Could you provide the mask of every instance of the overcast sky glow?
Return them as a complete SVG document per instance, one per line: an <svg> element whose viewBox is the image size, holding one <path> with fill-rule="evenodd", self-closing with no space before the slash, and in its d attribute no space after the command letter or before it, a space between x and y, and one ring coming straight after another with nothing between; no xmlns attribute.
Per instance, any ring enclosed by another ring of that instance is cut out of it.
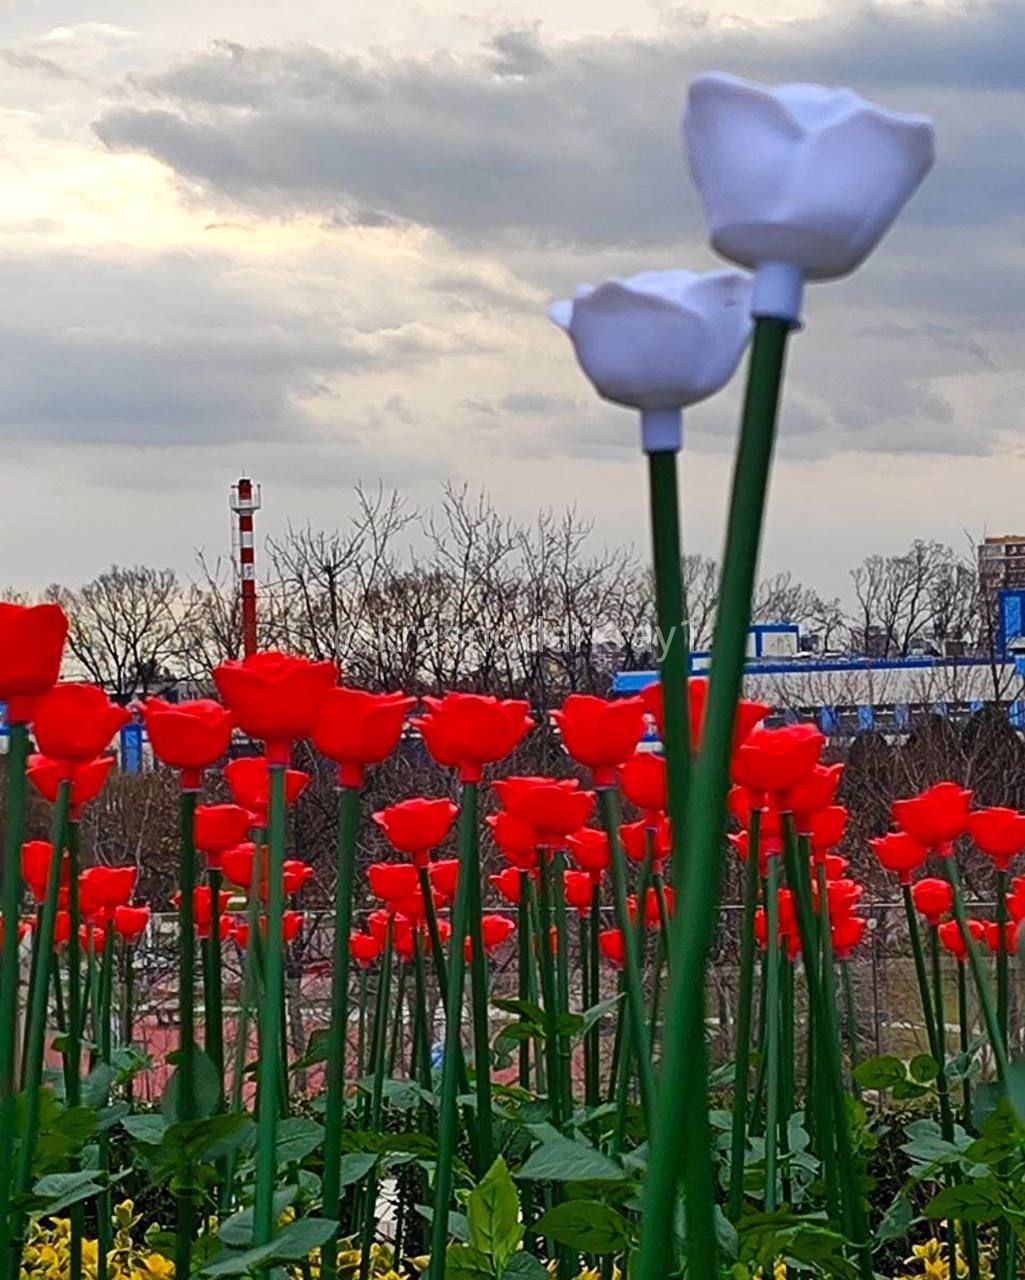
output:
<svg viewBox="0 0 1025 1280"><path fill-rule="evenodd" d="M810 290L807 331L795 341L764 555L766 569L790 568L829 594L844 593L847 568L869 552L899 550L916 535L962 544L963 533L1021 528L1025 348L1018 335L1025 262L1025 28L1019 3L789 4L713 3L701 9L655 0L579 0L341 4L334 1L154 0L0 3L0 346L0 493L8 534L0 584L80 583L114 560L190 568L194 549L228 550L227 487L245 470L265 487L261 535L307 519L325 527L346 519L353 482L393 484L427 507L446 477L486 486L511 516L574 500L604 540L645 543L645 487L633 416L595 400L544 307L579 282L651 267L714 266L680 152L677 122L688 77L710 67L769 80L814 79L847 84L887 105L936 115L939 163L896 230L854 279ZM718 553L738 405L736 386L688 418L684 525L690 548Z"/></svg>

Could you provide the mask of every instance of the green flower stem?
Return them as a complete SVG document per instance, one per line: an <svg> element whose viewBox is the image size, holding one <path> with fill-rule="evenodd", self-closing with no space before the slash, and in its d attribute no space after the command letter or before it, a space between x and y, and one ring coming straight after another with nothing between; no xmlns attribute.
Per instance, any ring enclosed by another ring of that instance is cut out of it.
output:
<svg viewBox="0 0 1025 1280"><path fill-rule="evenodd" d="M69 823L67 840L69 937L66 951L68 975L68 1026L63 1057L66 1097L70 1108L80 1104L81 1056L81 1031L83 1026L79 891L80 857L80 836L78 823L73 821Z"/></svg>
<svg viewBox="0 0 1025 1280"><path fill-rule="evenodd" d="M726 799L736 706L740 693L764 508L772 457L788 327L782 320L757 320L740 439L736 458L709 686L700 751L692 773L688 797L687 855L676 886L682 903L674 918L670 947L670 974L661 1073L668 1084L659 1094L657 1113L650 1117L651 1145L643 1198L642 1235L634 1280L662 1280L674 1256L677 1188L682 1170L686 1197L686 1248L693 1280L718 1275L713 1142L709 1124L708 1058L705 1023L705 994L707 967L717 922L721 883ZM670 776L680 766L670 759Z"/></svg>
<svg viewBox="0 0 1025 1280"><path fill-rule="evenodd" d="M1007 905L1008 877L1007 871L998 869L996 873L996 921L999 931L999 939L996 959L997 981L997 1019L1005 1049L1008 1043L1009 1000L1008 954L1006 942L1008 915Z"/></svg>
<svg viewBox="0 0 1025 1280"><path fill-rule="evenodd" d="M521 869L518 874L519 888L519 908L517 916L517 964L518 998L522 1001L529 1000L530 971L532 967L530 915L527 905L528 883L530 879L530 873ZM518 1081L522 1089L530 1090L531 1085L530 1055L531 1041L526 1038L520 1041L518 1048Z"/></svg>
<svg viewBox="0 0 1025 1280"><path fill-rule="evenodd" d="M656 1059L659 1037L663 984L663 975L665 966L666 944L666 936L660 925L655 940L650 1021L649 1053L653 1061Z"/></svg>
<svg viewBox="0 0 1025 1280"><path fill-rule="evenodd" d="M595 1004L601 1001L601 980L599 935L601 931L601 889L599 880L592 883L592 891L588 929L588 965L591 975L591 1003ZM586 1043L588 1068L585 1087L585 1099L588 1107L600 1106L601 1096L600 1073L601 1029L597 1020L586 1034Z"/></svg>
<svg viewBox="0 0 1025 1280"><path fill-rule="evenodd" d="M374 1031L373 1062L373 1077L369 1123L370 1131L380 1132L383 1118L383 1096L388 1038L393 941L394 916L389 914L386 928ZM376 1221L376 1207L378 1187L377 1165L375 1165L366 1178L365 1199L360 1259L360 1280L369 1280L372 1245ZM401 1018L401 1000L398 1000L399 1015Z"/></svg>
<svg viewBox="0 0 1025 1280"><path fill-rule="evenodd" d="M666 897L664 875L657 869L653 869L652 876L652 886L655 892L661 930L663 938L669 940L671 920Z"/></svg>
<svg viewBox="0 0 1025 1280"><path fill-rule="evenodd" d="M402 1029L405 1006L408 969L404 962L399 967L394 1016L392 1027L391 1041L387 1061L387 1072L390 1077L394 1076L402 1039Z"/></svg>
<svg viewBox="0 0 1025 1280"><path fill-rule="evenodd" d="M560 1014L569 1014L569 933L565 893L564 870L565 855L562 850L554 849L551 854L550 863L554 904L554 916L558 941L556 958L558 1010ZM560 1066L560 1086L562 1090L562 1115L567 1122L572 1119L573 1109L572 1084L572 1049L570 1036L560 1035L557 1040Z"/></svg>
<svg viewBox="0 0 1025 1280"><path fill-rule="evenodd" d="M284 993L282 928L284 906L283 875L286 806L285 797L285 765L272 763L269 767L270 783L268 894L267 927L263 999L261 1006L261 1082L258 1099L256 1188L254 1214L254 1244L268 1244L275 1234L274 1195L276 1184L276 1144L278 1117L277 1082L282 1051L280 1012Z"/></svg>
<svg viewBox="0 0 1025 1280"><path fill-rule="evenodd" d="M494 1158L493 1121L489 1014L490 984L489 966L483 943L480 852L477 816L477 789L470 804L472 825L466 832L465 856L460 859L460 876L470 876L470 906L467 932L471 942L471 993L474 1042L474 1078L476 1098L476 1171L479 1178L490 1168ZM465 834L461 823L459 835Z"/></svg>
<svg viewBox="0 0 1025 1280"><path fill-rule="evenodd" d="M930 1053L935 1055L936 1047L935 1008L931 997L924 954L910 884L903 884L902 889L902 896L923 1013Z"/></svg>
<svg viewBox="0 0 1025 1280"><path fill-rule="evenodd" d="M428 1007L423 946L423 940L420 930L416 929L414 933L414 966L416 1013L414 1037L414 1060L419 1064L420 1082L423 1088L429 1092L433 1089L433 1076L428 1031ZM429 1117L427 1124L433 1123Z"/></svg>
<svg viewBox="0 0 1025 1280"><path fill-rule="evenodd" d="M100 967L99 1030L99 1059L101 1064L110 1064L112 1057L112 999L114 944L114 930L108 923L105 933ZM96 1280L106 1280L108 1272L108 1256L112 1248L112 1196L110 1187L106 1184L97 1199L97 1257ZM99 1170L102 1177L110 1177L110 1130L102 1130L97 1137ZM104 1092L100 1106L107 1106L108 1096Z"/></svg>
<svg viewBox="0 0 1025 1280"><path fill-rule="evenodd" d="M873 1274L870 1241L865 1211L857 1183L839 1045L839 1032L835 1016L835 998L830 1002L830 984L824 980L819 961L818 943L819 937L812 905L807 867L802 873L801 860L808 861L796 841L792 813L782 813L787 880L793 891L809 1002L821 1013L816 1020L818 1067L830 1099L835 1147L830 1143L828 1149L836 1157L845 1230L857 1251L861 1280L872 1280ZM831 965L831 947L828 958Z"/></svg>
<svg viewBox="0 0 1025 1280"><path fill-rule="evenodd" d="M993 1053L1000 1083L1006 1085L1009 1067L1008 1058L981 954L976 940L969 930L962 886L958 866L953 855L942 859L945 872L953 891L953 911L965 943L984 1023Z"/></svg>
<svg viewBox="0 0 1025 1280"><path fill-rule="evenodd" d="M956 963L960 1036L959 1045L961 1053L967 1056L971 1040L971 1028L968 1003L967 976L964 962L959 960ZM966 1069L962 1078L962 1123L966 1130L972 1132L972 1100L970 1074Z"/></svg>
<svg viewBox="0 0 1025 1280"><path fill-rule="evenodd" d="M796 1086L794 1017L795 1003L795 969L787 948L781 946L779 1015L780 1025L780 1078L779 1145L781 1160L782 1199L784 1203L792 1203L792 1192L789 1156L790 1152L790 1137L789 1120L794 1111Z"/></svg>
<svg viewBox="0 0 1025 1280"><path fill-rule="evenodd" d="M854 1074L860 1060L858 1040L858 1020L849 960L845 959L841 963L841 975L845 1009L845 1028L848 1045L848 1054L851 1073L851 1086L854 1097L860 1100L862 1094L861 1087Z"/></svg>
<svg viewBox="0 0 1025 1280"><path fill-rule="evenodd" d="M545 1020L545 1051L552 1123L561 1129L568 1119L564 1111L565 1098L563 1088L558 1029L559 1004L554 960L550 943L552 916L552 893L551 860L545 850L540 850L539 901L540 926L539 937L539 961L542 1001ZM564 940L560 939L560 949L564 947Z"/></svg>
<svg viewBox="0 0 1025 1280"><path fill-rule="evenodd" d="M356 1074L358 1079L362 1079L365 1073L366 1029L366 1015L368 996L368 966L361 965L359 971L359 1007Z"/></svg>
<svg viewBox="0 0 1025 1280"><path fill-rule="evenodd" d="M631 929L627 908L623 850L620 842L618 796L613 788L602 787L597 790L603 821L609 842L610 868L617 924L623 935L625 954L624 966L627 1014L630 1020L632 1044L639 1049L646 1043L646 1014L640 977L639 956L636 937ZM654 1080L652 1064L648 1055L639 1051L635 1054L642 1112L649 1133L653 1132L651 1126L654 1101ZM643 916L643 904L638 908Z"/></svg>
<svg viewBox="0 0 1025 1280"><path fill-rule="evenodd" d="M749 829L749 846L744 879L744 909L742 922L734 1079L729 1200L729 1218L736 1223L743 1208L744 1163L747 1144L747 1129L750 1074L750 1051L753 1005L753 989L755 950L754 921L757 908L759 881L761 809L751 810Z"/></svg>
<svg viewBox="0 0 1025 1280"><path fill-rule="evenodd" d="M21 854L25 836L26 766L29 745L27 724L15 722L10 724L6 765L6 800L3 880L0 901L4 926L0 962L0 1263L8 1259L11 1246L11 1201L14 1182L15 1105L17 1082L20 971L18 925L22 890ZM17 1276L18 1270L12 1261L11 1274Z"/></svg>
<svg viewBox="0 0 1025 1280"><path fill-rule="evenodd" d="M439 1137L431 1231L431 1249L430 1280L444 1280L448 1231L448 1216L454 1181L454 1167L457 1151L458 1108L457 1103L465 974L464 941L467 935L468 918L472 896L471 878L477 873L477 783L463 782L459 825L460 870L453 911L450 962L448 970L445 1041L439 1109Z"/></svg>
<svg viewBox="0 0 1025 1280"><path fill-rule="evenodd" d="M360 791L358 787L343 786L339 788L336 851L335 918L331 997L331 1019L328 1037L323 1182L322 1187L324 1215L333 1219L338 1217L341 1193L340 1178L345 1112L345 1079L349 1008L349 939L352 921L352 906L356 851L359 821ZM337 1273L337 1234L322 1248L321 1267L324 1280L333 1280Z"/></svg>
<svg viewBox="0 0 1025 1280"><path fill-rule="evenodd" d="M668 815L671 823L674 880L678 885L682 882L691 765L688 686L689 662L686 603L681 576L682 555L679 522L679 506L676 450L664 450L647 453L656 615L661 655L660 672L663 695L663 748L667 762Z"/></svg>
<svg viewBox="0 0 1025 1280"><path fill-rule="evenodd" d="M223 883L221 870L212 868L208 872L208 883L210 891L212 912L210 936L205 940L203 949L205 998L204 1038L205 1051L215 1066L219 1080L224 1080L223 1000L223 980L220 897ZM223 1109L223 1100L218 1109Z"/></svg>
<svg viewBox="0 0 1025 1280"><path fill-rule="evenodd" d="M61 1036L65 1035L67 1031L66 1010L64 995L63 984L58 963L54 963L52 972L53 984L54 1019L58 1031Z"/></svg>
<svg viewBox="0 0 1025 1280"><path fill-rule="evenodd" d="M949 1141L953 1139L954 1122L946 1076L946 1017L943 999L943 987L940 960L940 944L938 927L932 924L929 928L930 956L934 1009L935 1040L930 1049L938 1067L936 1082L940 1107L941 1123L944 1138Z"/></svg>
<svg viewBox="0 0 1025 1280"><path fill-rule="evenodd" d="M196 856L194 838L194 825L197 797L195 791L183 790L180 795L180 885L179 932L179 1018L180 1038L177 1074L178 1092L178 1120L189 1121L196 1118L195 1057L195 940L194 901ZM191 1276L192 1243L195 1230L195 1197L191 1187L185 1185L177 1194L177 1230L175 1260L176 1274Z"/></svg>
<svg viewBox="0 0 1025 1280"><path fill-rule="evenodd" d="M50 864L45 899L39 914L40 950L40 967L29 1008L29 1046L25 1077L25 1116L16 1161L15 1186L19 1199L30 1192L33 1180L33 1164L40 1120L44 1055L46 1039L50 965L52 961L61 872L70 807L71 783L66 780L60 783L52 817L51 838L54 854ZM19 1213L15 1231L13 1276L20 1275L24 1216Z"/></svg>
<svg viewBox="0 0 1025 1280"><path fill-rule="evenodd" d="M28 1003L31 1004L32 993L37 983L40 964L40 934L38 929L33 929L31 934L29 974L27 992ZM29 1029L27 1021L23 1029L21 1055L21 1083L24 1088L25 1075L27 1063L29 1040Z"/></svg>
<svg viewBox="0 0 1025 1280"><path fill-rule="evenodd" d="M521 898L521 910L524 903L530 922L533 944L531 954L528 981L528 999L535 1004L539 1002L541 985L540 968L544 947L548 945L548 940L542 927L538 898L533 878L528 878L525 886L526 898ZM537 1095L545 1093L547 1089L547 1073L545 1067L545 1047L540 1040L534 1039L535 1060L534 1070Z"/></svg>
<svg viewBox="0 0 1025 1280"><path fill-rule="evenodd" d="M767 968L766 981L768 1019L765 1048L766 1062L765 1195L765 1212L774 1213L778 1206L777 1154L780 1117L780 1028L779 1003L780 961L778 898L778 855L773 855L768 860L766 903Z"/></svg>
<svg viewBox="0 0 1025 1280"><path fill-rule="evenodd" d="M610 1066L607 1093L607 1101L612 1102L616 1095L616 1086L618 1078L619 1062L623 1052L627 1019L625 1003L626 982L624 970L619 969L617 976L617 1017Z"/></svg>

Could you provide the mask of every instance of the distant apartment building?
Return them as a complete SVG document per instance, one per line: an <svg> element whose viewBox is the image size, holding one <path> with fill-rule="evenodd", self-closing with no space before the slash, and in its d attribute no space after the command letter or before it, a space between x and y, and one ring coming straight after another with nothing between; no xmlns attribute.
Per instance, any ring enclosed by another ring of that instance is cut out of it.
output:
<svg viewBox="0 0 1025 1280"><path fill-rule="evenodd" d="M1016 535L987 536L977 549L980 586L984 597L991 608L995 608L999 590L1025 588L1025 535Z"/></svg>

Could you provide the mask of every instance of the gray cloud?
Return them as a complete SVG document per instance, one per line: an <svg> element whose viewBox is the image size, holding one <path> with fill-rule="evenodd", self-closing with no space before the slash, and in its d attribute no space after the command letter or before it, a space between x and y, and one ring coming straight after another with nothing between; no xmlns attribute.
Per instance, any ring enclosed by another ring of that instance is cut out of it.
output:
<svg viewBox="0 0 1025 1280"><path fill-rule="evenodd" d="M826 18L751 28L690 24L661 39L595 38L543 46L535 29L512 30L492 38L483 57L473 60L450 57L356 59L304 46L259 49L226 43L137 84L136 100L106 110L94 127L108 147L145 150L216 195L266 210L313 209L347 221L388 218L433 227L460 241L491 244L503 237L537 243L608 245L675 244L697 209L679 157L675 112L690 74L712 64L765 79L810 78L851 82L897 106L933 109L940 127L942 166L909 211L910 218L934 224L978 226L1025 203L1025 169L1005 159L1025 152L1021 95L1025 32L1017 5L1000 1L953 10L938 6L865 6L836 10Z"/></svg>

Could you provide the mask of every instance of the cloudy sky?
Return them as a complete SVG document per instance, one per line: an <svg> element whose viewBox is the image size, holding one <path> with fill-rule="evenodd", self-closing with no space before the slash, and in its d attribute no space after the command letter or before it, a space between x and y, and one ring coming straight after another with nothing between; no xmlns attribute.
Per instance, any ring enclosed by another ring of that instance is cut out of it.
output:
<svg viewBox="0 0 1025 1280"><path fill-rule="evenodd" d="M448 477L487 488L511 516L573 500L605 541L645 543L644 475L632 415L597 403L544 309L580 281L652 267L714 267L679 145L678 118L689 76L711 67L766 80L813 79L849 84L889 106L935 114L939 163L897 228L853 279L810 289L806 330L794 344L765 552L766 569L791 568L825 592L843 592L847 567L870 552L898 550L915 535L947 539L1023 527L1025 344L1020 339L1025 256L1025 30L1018 0L983 4L714 0L698 8L659 0L377 0L368 5L276 0L0 0L0 494L7 532L0 581L32 588L55 579L76 585L114 560L189 567L195 548L228 549L227 486L245 470L265 486L261 534L293 521L344 522L354 481L398 487L426 507ZM685 528L690 547L715 554L720 546L738 387L693 411L687 425Z"/></svg>

